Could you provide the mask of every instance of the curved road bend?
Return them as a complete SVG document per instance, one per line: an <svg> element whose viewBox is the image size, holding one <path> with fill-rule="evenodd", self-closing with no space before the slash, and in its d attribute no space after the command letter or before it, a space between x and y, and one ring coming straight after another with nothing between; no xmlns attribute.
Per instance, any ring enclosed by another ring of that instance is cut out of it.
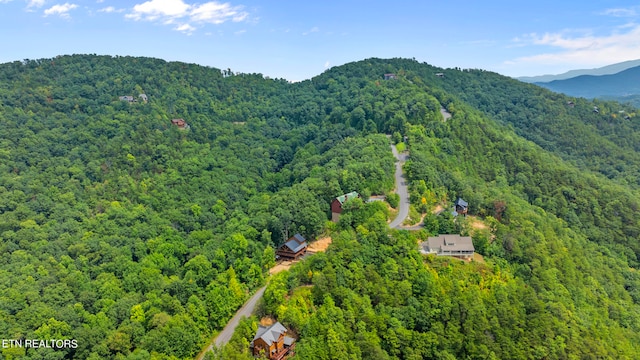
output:
<svg viewBox="0 0 640 360"><path fill-rule="evenodd" d="M205 354L213 349L214 343L217 348L221 347L229 341L239 322L242 317L250 317L252 314L259 300L262 296L267 286L264 286L256 291L256 292L242 307L227 324L223 330L218 334L213 343L209 345L206 349L197 356L197 360L202 360ZM400 198L398 215L389 225L390 228L401 228L400 226L409 214L409 199L406 181L403 176L402 170L402 166L406 160L407 154L399 154L395 145L391 145L392 152L396 160L395 181L397 185L397 193Z"/></svg>
<svg viewBox="0 0 640 360"><path fill-rule="evenodd" d="M239 322L242 317L250 317L252 314L259 300L262 296L266 288L266 285L256 291L256 292L233 317L215 339L213 343L208 346L205 350L198 355L197 360L202 360L205 354L213 349L214 344L219 348L228 342L232 336Z"/></svg>
<svg viewBox="0 0 640 360"><path fill-rule="evenodd" d="M407 156L406 154L399 154L395 145L391 145L392 152L397 161L395 164L396 167L395 172L395 181L397 185L397 193L400 197L399 206L399 210L397 216L389 225L390 228L400 228L401 224L407 217L409 213L409 199L406 180L404 178L402 171L402 166L406 160Z"/></svg>

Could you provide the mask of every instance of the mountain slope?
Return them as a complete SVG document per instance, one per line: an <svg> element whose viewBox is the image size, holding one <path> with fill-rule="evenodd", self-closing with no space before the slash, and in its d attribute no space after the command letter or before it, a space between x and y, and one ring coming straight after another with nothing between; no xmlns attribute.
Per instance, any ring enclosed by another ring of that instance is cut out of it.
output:
<svg viewBox="0 0 640 360"><path fill-rule="evenodd" d="M577 97L593 98L604 97L620 97L640 94L640 65L615 74L598 76L584 75L564 80L557 80L549 82L536 82L535 84L554 91Z"/></svg>
<svg viewBox="0 0 640 360"><path fill-rule="evenodd" d="M640 59L638 60L632 60L592 69L587 69L573 70L557 75L546 75L526 77L518 77L517 80L529 83L543 83L558 80L563 80L585 75L597 76L604 75L615 74L633 67L640 66Z"/></svg>
<svg viewBox="0 0 640 360"><path fill-rule="evenodd" d="M295 231L311 239L324 231L332 232L331 248L272 280L265 293L264 310L300 335L297 356L304 359L341 358L569 358L573 357L636 358L640 352L640 278L637 272L640 201L635 180L637 160L633 155L637 123L613 117L617 103L577 101L568 109L566 97L489 72L445 70L403 59L369 59L333 68L310 80L293 84L252 74L235 74L195 65L143 58L76 55L0 65L0 252L0 332L16 338L77 338L77 349L2 349L4 357L128 358L189 358L221 327L252 290L261 286L274 259L274 248ZM390 210L382 203L353 200L338 224L327 225L329 202L335 196L355 190L364 196L389 193L393 186L393 161L385 132L398 141L407 135L411 155L406 167L414 215L425 212L425 233L389 232L386 222ZM415 243L429 234L471 232L465 221L430 214L432 205L460 196L469 201L471 213L486 222L486 232L473 235L477 250L485 256L485 264L461 264L456 261L423 258ZM246 322L237 341L220 354L221 358L246 357L253 325ZM527 142L525 120L534 117L540 130ZM148 94L148 103L120 101L118 96ZM616 168L609 180L595 161ZM191 127L186 131L171 124L173 119L183 118ZM587 138L594 147L572 150L570 143L581 144ZM453 116L444 123L439 109L445 105ZM384 73L396 73L397 80L384 80ZM593 103L601 107L599 116L592 112Z"/></svg>
<svg viewBox="0 0 640 360"><path fill-rule="evenodd" d="M415 240L424 240L427 235L401 232L386 233L384 220L374 215L343 227L334 236L335 246L324 256L313 259L274 279L267 289L265 303L267 313L275 315L302 336L296 351L301 359L321 358L328 352L342 357L387 359L404 358L555 358L599 356L616 358L637 356L639 289L637 271L627 266L637 266L638 197L626 187L568 165L556 156L517 136L465 103L450 97L448 104L454 116L445 123L440 119L405 126L410 146L410 159L405 169L412 188L412 203L416 207L433 195L454 199L461 196L472 204L470 212L487 220L491 229L489 234L474 234L476 249L486 256L487 264L460 264L457 260L421 257L415 249ZM369 59L331 71L314 80L319 84L337 76L361 84L366 90L368 82L376 84L376 73L383 71L401 74L396 83L379 83L408 93L417 87L442 99L450 95L435 87L424 86L434 68L404 60ZM425 228L428 234L473 231L464 221L452 223L443 216L426 215ZM592 323L606 324L607 331L592 328ZM605 303L611 306L609 312L592 305ZM622 236L626 241L612 243L613 238ZM415 76L421 70L425 77ZM625 215L619 209L630 209Z"/></svg>

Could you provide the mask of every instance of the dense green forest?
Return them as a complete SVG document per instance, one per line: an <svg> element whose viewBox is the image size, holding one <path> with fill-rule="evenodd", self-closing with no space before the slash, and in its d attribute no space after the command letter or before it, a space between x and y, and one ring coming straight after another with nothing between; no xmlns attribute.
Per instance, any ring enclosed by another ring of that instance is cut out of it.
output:
<svg viewBox="0 0 640 360"><path fill-rule="evenodd" d="M289 235L299 232L309 239L328 232L334 240L327 253L316 255L270 279L260 314L273 316L299 336L296 359L529 358L533 359L634 358L640 357L640 222L638 124L635 109L610 102L573 99L485 71L436 68L407 59L370 59L333 68L310 80L298 83L188 64L145 58L78 55L0 64L0 252L0 337L7 339L77 339L78 348L46 349L2 348L0 354L6 359L191 359L255 289L265 284L275 249ZM331 198L355 190L365 197L393 190L393 159L386 134L406 136L410 158L404 169L410 185L413 211L427 213L421 232L388 230L388 210L382 202L354 202L337 225L327 225ZM476 250L484 256L484 264L420 255L416 242L436 233L472 231L464 220L430 214L431 206L462 195L470 204L470 212L489 225L487 232L473 232ZM255 333L257 318L244 320L231 343L213 357L248 358L248 343ZM184 118L190 129L178 129L170 120ZM453 116L444 122L440 108L445 107ZM384 80L384 73L397 73L396 80ZM119 96L133 96L137 102L121 101Z"/></svg>

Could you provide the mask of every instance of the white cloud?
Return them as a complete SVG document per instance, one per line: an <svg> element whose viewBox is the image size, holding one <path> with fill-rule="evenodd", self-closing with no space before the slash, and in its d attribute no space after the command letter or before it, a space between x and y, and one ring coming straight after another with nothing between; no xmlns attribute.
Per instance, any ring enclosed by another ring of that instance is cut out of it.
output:
<svg viewBox="0 0 640 360"><path fill-rule="evenodd" d="M616 17L634 17L638 15L637 9L639 9L636 7L633 7L629 8L615 8L607 9L600 13L600 15L604 15Z"/></svg>
<svg viewBox="0 0 640 360"><path fill-rule="evenodd" d="M636 24L631 25L627 24L606 35L596 35L586 32L574 36L568 32L560 33L530 34L517 39L519 44L550 47L550 51L531 56L521 57L505 63L509 65L524 65L528 64L547 65L556 65L560 64L590 66L600 66L640 58L640 25Z"/></svg>
<svg viewBox="0 0 640 360"><path fill-rule="evenodd" d="M28 0L27 3L27 8L31 8L36 7L38 8L44 6L46 2L46 0Z"/></svg>
<svg viewBox="0 0 640 360"><path fill-rule="evenodd" d="M155 20L161 18L165 18L182 17L186 15L190 7L189 5L180 0L152 0L133 6L133 13L127 15L127 17L137 20Z"/></svg>
<svg viewBox="0 0 640 360"><path fill-rule="evenodd" d="M329 68L330 64L329 60L328 62L327 60L324 65L325 70L326 69Z"/></svg>
<svg viewBox="0 0 640 360"><path fill-rule="evenodd" d="M196 28L188 24L183 24L176 27L175 28L176 31L179 31L184 33L189 34L193 33L196 29Z"/></svg>
<svg viewBox="0 0 640 360"><path fill-rule="evenodd" d="M55 5L50 8L45 10L44 12L44 16L55 15L57 15L64 18L68 18L70 17L69 12L74 9L78 7L78 5L74 4L66 3L61 5L59 4Z"/></svg>
<svg viewBox="0 0 640 360"><path fill-rule="evenodd" d="M235 22L239 22L244 20L247 18L248 14L242 10L242 6L232 6L228 3L209 2L201 5L195 5L191 11L190 16L193 21L196 21L217 24L224 23L230 19Z"/></svg>
<svg viewBox="0 0 640 360"><path fill-rule="evenodd" d="M249 14L243 10L243 6L234 6L229 3L221 3L214 1L207 2L202 4L189 4L182 0L151 0L134 6L131 13L127 14L126 17L137 21L141 20L150 21L158 21L166 25L173 24L180 22L185 22L174 30L191 33L196 30L195 26L186 24L186 22L198 24L221 24L228 21L238 22L246 20Z"/></svg>
<svg viewBox="0 0 640 360"><path fill-rule="evenodd" d="M122 12L125 10L123 9L116 9L116 8L112 6L109 6L98 10L98 12L111 13Z"/></svg>

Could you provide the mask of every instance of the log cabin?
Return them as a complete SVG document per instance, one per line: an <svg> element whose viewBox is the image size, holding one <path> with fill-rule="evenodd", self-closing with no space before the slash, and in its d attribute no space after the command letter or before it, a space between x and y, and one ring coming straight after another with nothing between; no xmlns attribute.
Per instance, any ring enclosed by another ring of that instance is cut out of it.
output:
<svg viewBox="0 0 640 360"><path fill-rule="evenodd" d="M279 246L276 253L279 259L290 260L296 260L305 254L308 246L306 240L301 234L297 234L292 237L288 239L285 243Z"/></svg>

